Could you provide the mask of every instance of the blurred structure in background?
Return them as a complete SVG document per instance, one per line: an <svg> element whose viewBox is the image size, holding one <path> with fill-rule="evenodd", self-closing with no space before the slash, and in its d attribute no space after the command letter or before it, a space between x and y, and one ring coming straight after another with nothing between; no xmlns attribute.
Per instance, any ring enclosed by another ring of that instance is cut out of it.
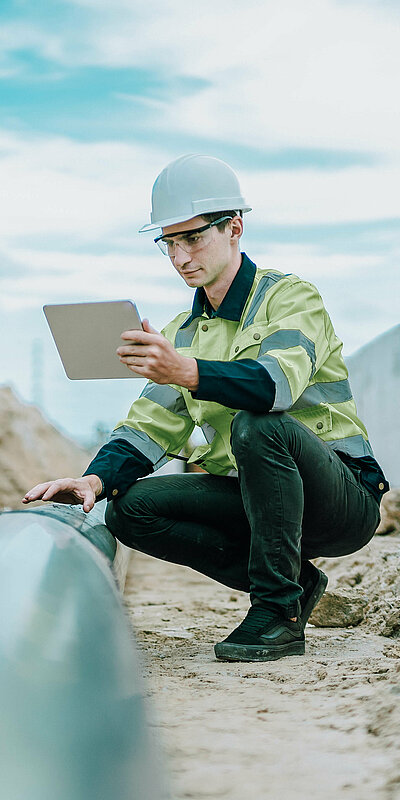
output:
<svg viewBox="0 0 400 800"><path fill-rule="evenodd" d="M102 515L97 508L87 516L79 507L51 504L30 510L3 512L0 516L0 602L2 622L0 629L0 756L1 796L9 800L157 800L166 797L160 766L149 738L144 712L140 674L134 642L111 569L114 563L121 585L124 581L126 567L118 556L116 541L102 522Z"/></svg>
<svg viewBox="0 0 400 800"><path fill-rule="evenodd" d="M352 389L359 415L366 426L376 459L381 465L392 487L400 487L400 323L371 341L346 359Z"/></svg>

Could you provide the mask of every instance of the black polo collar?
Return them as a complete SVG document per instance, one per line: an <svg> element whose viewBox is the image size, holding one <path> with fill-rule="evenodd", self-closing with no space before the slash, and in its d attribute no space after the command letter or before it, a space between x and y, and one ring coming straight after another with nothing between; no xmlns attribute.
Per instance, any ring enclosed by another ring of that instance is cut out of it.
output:
<svg viewBox="0 0 400 800"><path fill-rule="evenodd" d="M190 316L181 327L187 327L195 317L200 317L205 312L211 317L219 317L230 320L239 321L241 317L245 304L254 281L256 270L256 265L249 259L245 253L242 253L242 263L226 294L217 310L214 310L208 300L207 296L203 287L199 287L196 291Z"/></svg>

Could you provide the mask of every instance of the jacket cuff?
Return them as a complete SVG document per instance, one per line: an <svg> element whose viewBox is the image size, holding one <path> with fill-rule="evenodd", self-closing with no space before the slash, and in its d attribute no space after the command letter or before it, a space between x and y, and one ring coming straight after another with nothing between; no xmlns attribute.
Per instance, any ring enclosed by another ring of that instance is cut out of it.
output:
<svg viewBox="0 0 400 800"><path fill-rule="evenodd" d="M103 483L103 491L95 500L99 501L105 498L109 501L123 495L136 480L153 472L153 464L144 455L128 442L122 439L113 439L102 447L82 475L96 474Z"/></svg>

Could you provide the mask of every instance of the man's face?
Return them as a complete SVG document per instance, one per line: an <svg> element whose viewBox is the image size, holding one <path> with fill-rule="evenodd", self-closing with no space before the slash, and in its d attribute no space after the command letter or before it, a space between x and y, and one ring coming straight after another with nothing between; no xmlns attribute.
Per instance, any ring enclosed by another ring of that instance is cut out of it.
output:
<svg viewBox="0 0 400 800"><path fill-rule="evenodd" d="M207 241L209 242L194 253L189 253L179 246L179 236L174 240L175 244L174 254L169 257L174 267L190 287L212 286L227 268L231 262L233 250L231 235L232 223L228 222L223 232L217 230L216 225L208 231ZM175 233L185 233L202 227L207 223L200 215L189 220L163 228L163 237L173 237Z"/></svg>

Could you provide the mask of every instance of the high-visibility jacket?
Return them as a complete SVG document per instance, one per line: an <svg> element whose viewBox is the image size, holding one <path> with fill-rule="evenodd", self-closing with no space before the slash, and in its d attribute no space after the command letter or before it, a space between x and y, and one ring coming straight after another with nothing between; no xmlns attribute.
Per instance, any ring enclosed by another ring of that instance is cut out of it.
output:
<svg viewBox="0 0 400 800"><path fill-rule="evenodd" d="M331 321L316 287L293 274L286 275L277 271L257 269L239 322L219 317L209 318L206 312L194 317L191 311L182 312L162 332L180 354L201 359L231 361L242 359L256 359L269 373L276 385L275 402L269 413L285 411L297 418L332 448L355 458L373 455L365 427L358 418L348 379L348 372L342 356L342 344L335 334ZM207 443L196 447L189 460L199 463L208 472L219 475L228 475L237 468L230 444L231 422L237 411L219 403L195 399L189 390L175 385L159 385L150 381L132 406L127 418L119 422L111 437L117 439L125 439L150 460L155 470L165 462L167 453L178 454L188 439L196 424L202 429Z"/></svg>

